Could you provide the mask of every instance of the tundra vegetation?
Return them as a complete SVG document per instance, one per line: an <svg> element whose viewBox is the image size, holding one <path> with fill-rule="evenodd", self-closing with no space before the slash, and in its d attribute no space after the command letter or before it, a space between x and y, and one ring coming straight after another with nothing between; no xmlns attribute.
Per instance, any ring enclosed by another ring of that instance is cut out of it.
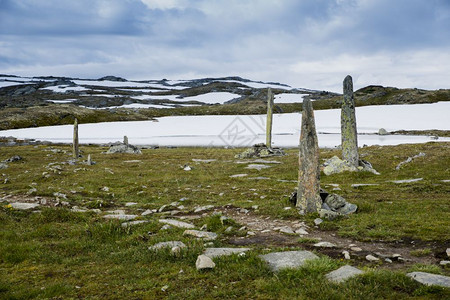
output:
<svg viewBox="0 0 450 300"><path fill-rule="evenodd" d="M450 299L449 289L419 284L404 274L413 271L422 271L449 276L450 269L438 262L448 259L445 252L449 247L450 143L434 142L419 145L379 146L359 148L360 157L371 162L381 175L366 172L344 173L321 177L321 187L330 190L338 187L342 196L359 207L357 213L315 225L316 214L300 215L288 200L298 177L298 149L287 150L287 156L273 158L282 163L260 170L245 168L246 164L236 163L234 156L244 149L175 148L143 149L141 155L125 154L104 154L108 147L80 145L81 157L76 164L70 164L73 149L68 145L13 146L0 148L0 161L18 155L23 159L9 163L0 173L0 299L57 298L176 299L221 298L262 299L381 299ZM210 243L215 247L245 246L253 249L245 254L215 258L215 269L196 270L196 257L204 251L206 242L183 234L184 230L173 226L165 230L159 219L182 217L199 228L206 224L207 230L218 234L218 238ZM309 249L320 257L297 269L286 269L274 274L258 256L272 251ZM274 229L267 233L248 234L253 225L276 221L283 223L302 221L308 226L309 235L281 234ZM340 284L329 282L324 275L346 264L355 266L365 272ZM386 261L368 262L364 256L376 252L380 246L391 251L402 251L403 260L390 263ZM149 221L131 226L122 226L122 220L103 218L105 212L120 209L138 216L136 220ZM181 241L188 246L173 253L169 248L153 252L149 247L163 241ZM346 244L338 249L315 248L312 244L329 239ZM41 204L33 211L14 209L10 203L18 201ZM364 249L360 252L351 252L351 259L346 261L340 252L353 243ZM321 149L320 162L339 154L339 150ZM426 154L395 170L399 163L421 152ZM92 165L81 164L89 154L96 163ZM421 180L399 183L393 181L421 178ZM169 208L172 202L178 202L178 208ZM243 172L249 176L229 177ZM251 179L262 176L269 179L259 180ZM77 213L74 207L88 211ZM149 210L153 213L141 215Z"/></svg>

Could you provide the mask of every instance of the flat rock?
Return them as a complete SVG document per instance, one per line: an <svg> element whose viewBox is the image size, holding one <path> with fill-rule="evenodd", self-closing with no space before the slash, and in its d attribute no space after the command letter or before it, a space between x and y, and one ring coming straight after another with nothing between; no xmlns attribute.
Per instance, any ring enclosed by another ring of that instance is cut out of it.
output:
<svg viewBox="0 0 450 300"><path fill-rule="evenodd" d="M168 241L166 242L161 242L149 247L148 249L151 250L158 250L164 248L175 248L173 247L185 248L186 246L183 242L179 241Z"/></svg>
<svg viewBox="0 0 450 300"><path fill-rule="evenodd" d="M450 257L450 248L447 248L446 251L447 256Z"/></svg>
<svg viewBox="0 0 450 300"><path fill-rule="evenodd" d="M368 255L364 258L367 258L365 259L371 262L375 262L380 260L380 259L372 255Z"/></svg>
<svg viewBox="0 0 450 300"><path fill-rule="evenodd" d="M315 244L314 243L314 247L323 248L335 248L338 246L334 244L329 242L319 242Z"/></svg>
<svg viewBox="0 0 450 300"><path fill-rule="evenodd" d="M335 283L340 283L345 281L348 279L363 273L364 272L354 267L347 265L338 269L327 274L326 273L326 278L330 281L331 281Z"/></svg>
<svg viewBox="0 0 450 300"><path fill-rule="evenodd" d="M314 220L314 224L317 226L320 225L323 221L321 218L317 218Z"/></svg>
<svg viewBox="0 0 450 300"><path fill-rule="evenodd" d="M192 159L192 161L197 162L208 163L217 161L217 159Z"/></svg>
<svg viewBox="0 0 450 300"><path fill-rule="evenodd" d="M196 227L192 224L185 222L172 219L160 219L159 222L162 223L174 226L180 228L185 228L189 229L194 228Z"/></svg>
<svg viewBox="0 0 450 300"><path fill-rule="evenodd" d="M398 180L391 181L394 183L400 184L403 183L408 183L417 182L423 180L423 178L416 178L412 179Z"/></svg>
<svg viewBox="0 0 450 300"><path fill-rule="evenodd" d="M441 275L432 274L424 272L412 272L405 275L422 284L427 285L429 286L434 285L442 287L450 288L450 277Z"/></svg>
<svg viewBox="0 0 450 300"><path fill-rule="evenodd" d="M283 233L290 234L295 234L295 231L290 227L288 226L284 226L280 228L279 227L279 231Z"/></svg>
<svg viewBox="0 0 450 300"><path fill-rule="evenodd" d="M267 262L271 270L275 272L285 268L296 268L300 267L308 260L318 259L319 257L311 252L307 251L286 251L284 252L275 252L258 256L262 259Z"/></svg>
<svg viewBox="0 0 450 300"><path fill-rule="evenodd" d="M217 234L213 232L202 231L196 230L185 230L183 234L184 235L188 235L203 239L203 240L207 241L214 240L217 238Z"/></svg>
<svg viewBox="0 0 450 300"><path fill-rule="evenodd" d="M28 203L16 202L12 202L14 203L10 203L11 207L15 209L22 210L30 210L35 208L39 206L39 204L35 203Z"/></svg>
<svg viewBox="0 0 450 300"><path fill-rule="evenodd" d="M260 170L268 168L270 168L270 166L261 164L250 164L245 168L248 169L253 169Z"/></svg>
<svg viewBox="0 0 450 300"><path fill-rule="evenodd" d="M249 180L269 180L271 179L267 177L257 176L259 177L253 177L247 179Z"/></svg>
<svg viewBox="0 0 450 300"><path fill-rule="evenodd" d="M203 254L211 258L219 257L223 256L227 256L229 255L243 253L252 249L248 248L206 248Z"/></svg>
<svg viewBox="0 0 450 300"><path fill-rule="evenodd" d="M238 178L248 176L248 174L233 174L235 175L231 175L228 177L233 178Z"/></svg>
<svg viewBox="0 0 450 300"><path fill-rule="evenodd" d="M300 228L296 230L295 233L301 235L307 235L309 234L304 228Z"/></svg>
<svg viewBox="0 0 450 300"><path fill-rule="evenodd" d="M204 206L198 207L194 210L194 213L202 212L210 209L214 208L214 205L208 205Z"/></svg>
<svg viewBox="0 0 450 300"><path fill-rule="evenodd" d="M137 205L137 203L135 202L128 202L124 204L126 205L124 206L128 207Z"/></svg>
<svg viewBox="0 0 450 300"><path fill-rule="evenodd" d="M125 222L120 225L123 227L125 227L132 226L141 224L146 223L148 223L148 221L144 220L135 220L137 221Z"/></svg>
<svg viewBox="0 0 450 300"><path fill-rule="evenodd" d="M352 184L351 187L356 188L366 186L377 186L380 184Z"/></svg>
<svg viewBox="0 0 450 300"><path fill-rule="evenodd" d="M118 214L111 214L107 215L104 215L103 218L110 219L127 220L132 220L136 218L138 216L136 215Z"/></svg>
<svg viewBox="0 0 450 300"><path fill-rule="evenodd" d="M196 261L196 269L199 270L207 269L211 269L215 267L215 263L213 262L211 258L205 255L199 255Z"/></svg>

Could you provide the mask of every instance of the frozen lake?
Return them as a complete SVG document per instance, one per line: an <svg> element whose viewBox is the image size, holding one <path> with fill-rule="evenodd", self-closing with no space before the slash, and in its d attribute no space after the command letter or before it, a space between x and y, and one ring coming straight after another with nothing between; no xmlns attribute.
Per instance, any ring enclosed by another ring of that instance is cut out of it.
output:
<svg viewBox="0 0 450 300"><path fill-rule="evenodd" d="M123 136L127 135L130 143L138 145L181 146L224 146L243 147L258 143L265 142L265 115L252 115L244 116L230 115L228 116L180 116L159 118L155 121L141 121L83 124L79 125L79 133L80 143L109 143L123 140ZM421 143L432 141L431 137L425 136L413 136L391 135L380 136L376 134L380 128L384 128L388 131L403 130L426 130L430 129L445 130L450 130L450 101L430 104L399 105L379 106L369 106L356 108L356 115L359 138L358 142L359 146L368 145L393 145L409 143ZM297 147L299 142L301 119L301 113L274 114L273 125L273 146L284 147ZM340 109L315 111L316 125L320 147L335 147L340 145ZM30 138L55 142L72 143L73 125L58 126L42 127L0 131L0 136L13 136L19 138ZM450 141L450 138L439 138L439 141Z"/></svg>

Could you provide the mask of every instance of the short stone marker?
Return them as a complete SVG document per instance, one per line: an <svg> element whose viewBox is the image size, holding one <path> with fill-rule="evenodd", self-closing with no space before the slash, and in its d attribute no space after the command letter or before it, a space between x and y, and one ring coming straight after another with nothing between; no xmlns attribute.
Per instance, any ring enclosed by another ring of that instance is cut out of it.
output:
<svg viewBox="0 0 450 300"><path fill-rule="evenodd" d="M160 219L159 222L162 223L174 226L180 228L185 228L189 229L194 228L196 227L194 225L189 223L176 220L172 219Z"/></svg>
<svg viewBox="0 0 450 300"><path fill-rule="evenodd" d="M331 281L335 283L340 283L345 281L348 279L363 273L364 272L354 267L347 265L338 269L327 274L326 273L326 278L330 281Z"/></svg>
<svg viewBox="0 0 450 300"><path fill-rule="evenodd" d="M151 250L157 250L165 248L175 248L173 247L185 248L186 246L183 242L179 241L168 241L166 242L161 242L149 247L148 249Z"/></svg>
<svg viewBox="0 0 450 300"><path fill-rule="evenodd" d="M413 272L406 274L409 277L418 282L429 286L434 285L442 287L450 288L450 277L441 275L432 274L424 272Z"/></svg>
<svg viewBox="0 0 450 300"><path fill-rule="evenodd" d="M196 230L185 230L183 234L184 235L188 235L203 239L203 240L208 241L214 240L217 238L217 234L213 232L202 231Z"/></svg>
<svg viewBox="0 0 450 300"><path fill-rule="evenodd" d="M196 261L196 269L199 270L208 269L212 269L215 267L215 263L213 262L211 258L205 255L199 255Z"/></svg>
<svg viewBox="0 0 450 300"><path fill-rule="evenodd" d="M203 254L211 258L219 257L224 256L228 256L234 254L238 254L246 252L252 250L249 248L206 248Z"/></svg>
<svg viewBox="0 0 450 300"><path fill-rule="evenodd" d="M282 269L289 268L297 268L302 266L305 262L309 260L318 259L319 257L311 252L307 251L287 251L283 252L275 252L264 255L258 256L262 259L267 262L272 271L276 272Z"/></svg>

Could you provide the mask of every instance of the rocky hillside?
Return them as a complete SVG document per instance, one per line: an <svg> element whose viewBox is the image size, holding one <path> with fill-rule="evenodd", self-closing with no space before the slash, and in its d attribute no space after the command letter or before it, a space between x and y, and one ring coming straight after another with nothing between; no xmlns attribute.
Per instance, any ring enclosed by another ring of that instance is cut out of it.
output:
<svg viewBox="0 0 450 300"><path fill-rule="evenodd" d="M133 81L111 75L97 79L85 79L61 77L20 77L12 75L0 75L0 129L17 128L71 123L76 116L82 123L93 122L129 120L147 120L156 117L174 115L237 114L253 114L266 113L267 90L270 86L275 96L275 113L300 111L303 98L309 98L314 101L314 109L339 108L341 98L339 94L302 88L295 88L282 83L254 81L237 77L208 78L189 80L155 80ZM405 104L450 101L450 90L429 91L414 89L401 89L378 86L369 86L355 92L356 106L384 104Z"/></svg>

